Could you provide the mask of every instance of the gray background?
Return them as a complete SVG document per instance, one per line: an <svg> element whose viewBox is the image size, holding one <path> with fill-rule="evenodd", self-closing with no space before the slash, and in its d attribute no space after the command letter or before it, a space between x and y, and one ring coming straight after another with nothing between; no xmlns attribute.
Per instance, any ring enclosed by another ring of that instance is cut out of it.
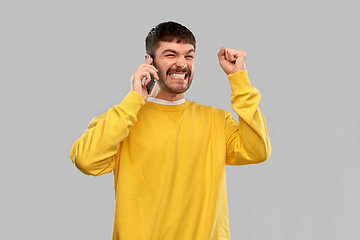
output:
<svg viewBox="0 0 360 240"><path fill-rule="evenodd" d="M258 88L262 95L260 107L266 118L273 149L271 158L264 164L240 167L227 167L227 178L231 239L274 239L279 240L360 239L359 112L358 80L359 52L359 17L358 8L354 1L232 1L100 1L87 0L35 1L0 1L1 151L1 239L111 239L114 207L113 176L109 174L97 178L84 175L72 165L69 155L71 145L83 132L92 118L101 114L117 103L128 93L130 76L143 61L145 36L150 29L160 22L174 20L184 24L192 30L198 41L194 82L186 95L188 99L232 111L230 103L230 88L225 74L218 64L217 53L222 46L245 50L247 54L247 68L252 85Z"/></svg>

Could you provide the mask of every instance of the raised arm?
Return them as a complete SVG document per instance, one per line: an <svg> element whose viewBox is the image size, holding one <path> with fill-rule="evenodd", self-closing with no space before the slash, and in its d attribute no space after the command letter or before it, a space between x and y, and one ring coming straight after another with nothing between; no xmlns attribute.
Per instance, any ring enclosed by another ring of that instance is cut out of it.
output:
<svg viewBox="0 0 360 240"><path fill-rule="evenodd" d="M263 162L269 158L271 153L271 145L264 117L258 106L260 99L260 94L257 89L251 86L245 67L245 52L237 50L222 48L218 54L220 65L228 76L232 90L231 99L231 103L234 110L238 116L239 122L235 121L229 113L226 123L227 158L226 164L230 165L243 165Z"/></svg>

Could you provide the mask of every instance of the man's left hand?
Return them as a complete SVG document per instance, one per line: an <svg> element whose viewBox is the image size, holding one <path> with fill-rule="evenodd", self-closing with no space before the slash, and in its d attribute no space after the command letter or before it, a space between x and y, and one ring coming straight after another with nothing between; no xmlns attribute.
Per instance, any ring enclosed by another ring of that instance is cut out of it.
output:
<svg viewBox="0 0 360 240"><path fill-rule="evenodd" d="M241 50L236 50L222 47L218 55L220 65L224 71L227 75L244 70L245 68L245 60L246 52Z"/></svg>

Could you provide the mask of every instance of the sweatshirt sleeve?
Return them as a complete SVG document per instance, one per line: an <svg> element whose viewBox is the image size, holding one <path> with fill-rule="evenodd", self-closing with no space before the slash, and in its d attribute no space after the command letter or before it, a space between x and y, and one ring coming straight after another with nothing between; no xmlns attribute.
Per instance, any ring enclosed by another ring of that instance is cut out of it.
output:
<svg viewBox="0 0 360 240"><path fill-rule="evenodd" d="M247 71L243 69L243 71L228 75L232 89L231 102L232 107L238 116L239 122L235 121L229 112L226 121L226 130L227 152L226 164L231 165L241 165L259 163L265 161L270 157L271 151L271 144L269 138L265 120L263 115L258 106L260 99L260 93L256 88L252 87L248 78Z"/></svg>
<svg viewBox="0 0 360 240"><path fill-rule="evenodd" d="M119 105L115 105L102 115L93 119L90 123L87 129L80 138L76 140L71 149L70 158L77 168L85 174L95 176L110 172L114 169L115 163L115 156L118 151L120 144L129 134L129 127L135 124L137 120L137 114L145 102L143 98L134 91L130 91L126 97L122 101Z"/></svg>

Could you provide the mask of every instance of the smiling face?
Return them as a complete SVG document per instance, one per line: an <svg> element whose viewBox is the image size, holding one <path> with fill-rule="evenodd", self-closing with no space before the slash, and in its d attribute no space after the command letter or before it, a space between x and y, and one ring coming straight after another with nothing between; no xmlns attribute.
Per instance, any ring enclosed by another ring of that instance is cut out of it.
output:
<svg viewBox="0 0 360 240"><path fill-rule="evenodd" d="M195 52L193 44L182 43L178 43L175 41L171 42L159 42L158 48L156 49L154 59L154 65L158 70L159 79L157 82L161 90L171 94L182 94L189 88L192 81L194 70L194 60Z"/></svg>

